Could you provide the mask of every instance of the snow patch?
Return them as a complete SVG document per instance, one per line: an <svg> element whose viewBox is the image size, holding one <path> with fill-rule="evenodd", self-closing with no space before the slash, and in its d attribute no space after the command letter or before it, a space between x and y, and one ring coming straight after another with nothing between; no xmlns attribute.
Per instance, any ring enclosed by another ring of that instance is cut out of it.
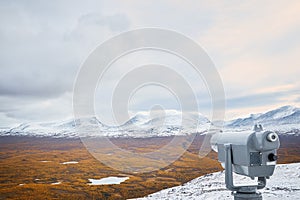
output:
<svg viewBox="0 0 300 200"><path fill-rule="evenodd" d="M65 165L68 164L78 164L78 162L76 161L70 161L66 162L60 163Z"/></svg>
<svg viewBox="0 0 300 200"><path fill-rule="evenodd" d="M107 178L95 179L88 179L90 183L88 184L91 185L106 185L115 184L119 184L129 179L129 177L105 177Z"/></svg>
<svg viewBox="0 0 300 200"><path fill-rule="evenodd" d="M51 185L58 185L62 183L60 181L58 182L51 183Z"/></svg>

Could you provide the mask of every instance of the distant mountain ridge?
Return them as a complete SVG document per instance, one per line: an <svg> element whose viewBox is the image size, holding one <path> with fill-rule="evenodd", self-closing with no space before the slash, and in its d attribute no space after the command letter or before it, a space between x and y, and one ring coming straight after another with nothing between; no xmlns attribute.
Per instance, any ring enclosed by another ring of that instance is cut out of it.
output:
<svg viewBox="0 0 300 200"><path fill-rule="evenodd" d="M158 114L158 115L145 112L141 112L137 113L126 122L119 126L108 126L102 123L95 117L84 118L80 119L55 122L31 123L23 123L18 126L10 128L0 129L0 135L3 136L7 135L38 136L42 137L46 136L55 137L104 136L113 137L149 137L160 136L183 135L195 133L205 134L212 124L212 122L206 117L199 113L191 112L183 115L180 111L172 110L166 110L163 115ZM261 123L265 129L276 131L280 134L287 134L300 135L300 109L292 106L284 106L277 109L272 110L265 113L255 114L250 114L249 117L244 118L240 118L225 122L224 127L225 131L233 131L251 130L254 124Z"/></svg>
<svg viewBox="0 0 300 200"><path fill-rule="evenodd" d="M233 129L247 129L251 128L254 124L262 124L265 128L276 131L281 132L289 131L293 129L300 129L300 109L296 107L292 106L284 106L277 109L269 111L265 113L257 114L252 114L248 117L244 118L240 118L226 122L226 128Z"/></svg>
<svg viewBox="0 0 300 200"><path fill-rule="evenodd" d="M203 132L207 130L211 123L207 118L200 114L196 113L189 113L183 117L181 112L173 110L166 110L164 115L157 115L151 116L150 113L142 112L137 113L125 123L118 126L108 126L103 124L95 117L84 118L73 120L55 122L37 123L24 123L12 128L0 130L0 136L9 135L36 136L67 137L92 136L124 137L146 137L180 135L198 132Z"/></svg>

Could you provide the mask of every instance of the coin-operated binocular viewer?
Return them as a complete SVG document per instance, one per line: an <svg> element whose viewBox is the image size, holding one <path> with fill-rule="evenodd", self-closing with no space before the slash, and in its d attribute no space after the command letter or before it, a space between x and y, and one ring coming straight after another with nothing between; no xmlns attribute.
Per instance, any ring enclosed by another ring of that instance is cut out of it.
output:
<svg viewBox="0 0 300 200"><path fill-rule="evenodd" d="M268 131L264 131L261 125L255 125L254 129L253 131L235 132L230 133L221 132L212 136L211 141L212 148L218 153L218 159L219 161L225 169L225 181L227 189L231 190L235 200L244 200L248 199L255 200L262 200L262 194L256 190L266 187L266 179L273 175L277 159L277 149L279 148L280 144L278 135L274 132ZM256 185L235 186L233 182L233 172L250 177L254 179L258 176L258 184Z"/></svg>

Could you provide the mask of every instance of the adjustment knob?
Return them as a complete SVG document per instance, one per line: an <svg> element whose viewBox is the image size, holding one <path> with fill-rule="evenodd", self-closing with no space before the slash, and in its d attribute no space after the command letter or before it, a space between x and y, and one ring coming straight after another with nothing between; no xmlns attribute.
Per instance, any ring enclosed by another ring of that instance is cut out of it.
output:
<svg viewBox="0 0 300 200"><path fill-rule="evenodd" d="M272 153L271 152L268 156L269 161L276 161L278 158L278 156Z"/></svg>

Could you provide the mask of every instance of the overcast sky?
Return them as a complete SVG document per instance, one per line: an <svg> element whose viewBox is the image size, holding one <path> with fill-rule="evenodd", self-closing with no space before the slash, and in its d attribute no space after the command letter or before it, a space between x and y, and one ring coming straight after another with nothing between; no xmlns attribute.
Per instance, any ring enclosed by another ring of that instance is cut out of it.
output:
<svg viewBox="0 0 300 200"><path fill-rule="evenodd" d="M122 32L138 28L149 27L156 27L174 30L191 38L204 48L213 61L221 76L225 90L226 98L226 118L230 119L236 117L264 111L285 105L292 105L299 106L300 102L300 58L300 1L184 1L171 0L167 1L114 0L106 1L27 1L2 0L0 4L0 126L11 126L22 122L58 120L72 118L72 94L73 86L78 70L91 51L104 41ZM147 108L151 103L173 105L173 100L162 101L170 95L157 88L148 88L148 97L153 97L156 91L163 98L157 99L145 98L147 91L133 98L138 105L129 105L136 110ZM168 56L162 59L163 55L157 56L150 54L137 55L122 61L119 65L131 67L133 60L138 60L140 64L155 59L169 60ZM190 76L191 81L194 85L198 80ZM174 105L166 108L178 108ZM116 64L116 71L120 70Z"/></svg>

